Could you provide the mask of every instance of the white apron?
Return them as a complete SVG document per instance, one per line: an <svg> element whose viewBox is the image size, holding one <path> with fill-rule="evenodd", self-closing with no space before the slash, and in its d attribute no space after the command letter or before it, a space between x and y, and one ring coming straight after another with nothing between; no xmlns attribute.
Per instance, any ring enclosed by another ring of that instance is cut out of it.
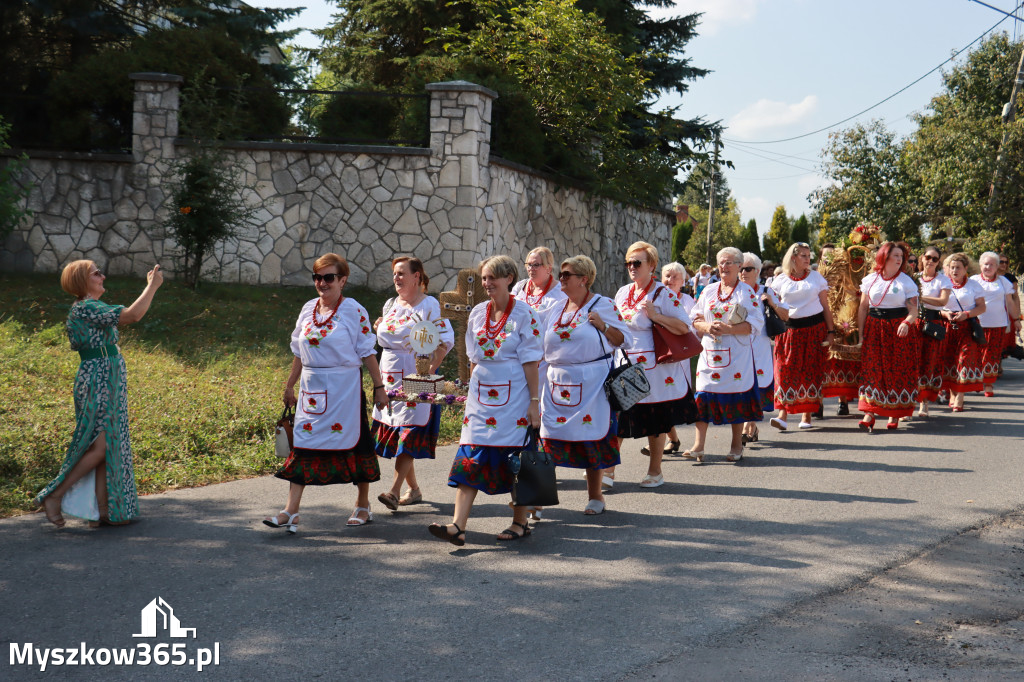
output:
<svg viewBox="0 0 1024 682"><path fill-rule="evenodd" d="M485 446L515 446L523 444L528 426L527 414L530 400L522 363L515 359L477 364L473 371L469 387L469 399L465 404L465 414L460 439L461 444Z"/></svg>
<svg viewBox="0 0 1024 682"><path fill-rule="evenodd" d="M300 387L294 425L293 447L320 450L345 450L353 448L358 442L360 433L361 385L361 373L359 367L339 367L331 368L303 367L300 378Z"/></svg>
<svg viewBox="0 0 1024 682"><path fill-rule="evenodd" d="M611 367L609 359L580 364L557 366L549 365L547 369L547 380L541 396L542 423L541 437L573 442L600 440L606 436L609 428L611 412L608 400L604 392L603 383Z"/></svg>

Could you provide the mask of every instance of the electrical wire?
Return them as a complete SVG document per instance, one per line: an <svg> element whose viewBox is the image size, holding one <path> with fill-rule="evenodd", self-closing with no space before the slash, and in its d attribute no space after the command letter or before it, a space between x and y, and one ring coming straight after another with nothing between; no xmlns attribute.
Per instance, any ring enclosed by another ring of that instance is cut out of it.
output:
<svg viewBox="0 0 1024 682"><path fill-rule="evenodd" d="M735 144L737 142L750 145L782 143L809 137L846 123L876 108L907 90L955 59L962 53L977 43L1009 18L1018 18L1009 15L1000 20L970 43L947 59L917 79L887 97L855 114L835 123L813 131L799 135L775 140L760 141L742 140L730 140L723 137L723 141Z"/></svg>

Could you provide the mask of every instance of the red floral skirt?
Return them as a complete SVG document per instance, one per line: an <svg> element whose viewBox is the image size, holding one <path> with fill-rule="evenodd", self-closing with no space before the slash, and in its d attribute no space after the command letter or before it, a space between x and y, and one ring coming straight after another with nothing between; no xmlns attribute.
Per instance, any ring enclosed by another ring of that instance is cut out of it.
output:
<svg viewBox="0 0 1024 682"><path fill-rule="evenodd" d="M289 455L280 471L274 476L301 485L325 485L351 483L373 482L380 479L380 472L368 425L364 398L363 407L360 411L360 437L354 448L347 450L318 450L302 448L295 448Z"/></svg>
<svg viewBox="0 0 1024 682"><path fill-rule="evenodd" d="M596 441L565 441L547 438L540 438L539 444L542 451L551 455L555 465L568 468L601 469L615 466L620 464L619 439L616 435L616 415L612 411L609 429L605 437Z"/></svg>
<svg viewBox="0 0 1024 682"><path fill-rule="evenodd" d="M983 387L982 360L982 346L974 342L966 322L955 326L947 321L947 332L945 340L943 389L959 393L981 391Z"/></svg>
<svg viewBox="0 0 1024 682"><path fill-rule="evenodd" d="M746 392L738 393L715 393L702 391L696 392L697 421L718 425L763 421L763 411L761 407L760 391L755 382L754 386Z"/></svg>
<svg viewBox="0 0 1024 682"><path fill-rule="evenodd" d="M903 318L885 320L867 316L862 334L861 383L859 390L858 410L880 416L898 418L911 416L918 401L918 381L921 346L920 334L915 325L910 327L908 335L904 338L898 337L896 332Z"/></svg>
<svg viewBox="0 0 1024 682"><path fill-rule="evenodd" d="M461 484L477 489L489 495L511 493L515 479L511 461L511 455L520 451L523 447L481 446L464 444L459 446L449 475L448 484L452 488Z"/></svg>
<svg viewBox="0 0 1024 682"><path fill-rule="evenodd" d="M408 455L415 459L434 459L440 428L441 406L432 404L427 424L420 426L393 426L374 420L371 428L376 454L384 458L394 458L401 455Z"/></svg>
<svg viewBox="0 0 1024 682"><path fill-rule="evenodd" d="M856 400L858 396L858 391L861 381L860 375L861 363L857 361L846 360L829 357L826 362L822 393L822 397L836 397L846 401Z"/></svg>
<svg viewBox="0 0 1024 682"><path fill-rule="evenodd" d="M789 329L775 339L774 358L774 383L775 387L774 402L775 409L796 413L816 412L821 405L823 383L828 350L822 344L827 334L827 324L823 321L813 326L799 329Z"/></svg>
<svg viewBox="0 0 1024 682"><path fill-rule="evenodd" d="M920 372L918 383L918 399L922 402L931 402L936 400L942 387L945 371L945 361L946 339L949 335L947 327L947 336L940 341L921 333L921 345ZM922 324L918 320L918 325Z"/></svg>
<svg viewBox="0 0 1024 682"><path fill-rule="evenodd" d="M1002 351L1005 343L1006 336L1004 327L984 328L987 343L981 346L982 352L981 358L983 377L983 383L987 385L992 384L997 380L1001 372Z"/></svg>

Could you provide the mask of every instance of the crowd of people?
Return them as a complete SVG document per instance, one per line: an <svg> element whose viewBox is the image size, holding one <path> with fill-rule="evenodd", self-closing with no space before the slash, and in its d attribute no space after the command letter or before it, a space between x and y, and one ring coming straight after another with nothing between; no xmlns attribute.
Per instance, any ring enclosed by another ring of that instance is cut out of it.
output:
<svg viewBox="0 0 1024 682"><path fill-rule="evenodd" d="M625 282L611 298L594 292L597 270L589 256L577 255L558 261L547 247L535 248L526 255L524 279L515 260L503 254L484 259L478 266L487 299L471 309L464 336L471 369L459 442L447 479L455 494L452 520L427 527L433 537L462 546L477 493L508 495L515 481L514 456L532 441L560 467L584 470L588 500L581 513L592 516L604 513L624 438L643 439L648 471L638 483L642 490L663 486L665 456L705 462L708 427L715 424L731 429L726 462L740 462L767 414L774 429L813 428L826 397L840 397L840 415L856 400L863 430L872 431L879 415L891 430L913 415L925 420L936 400L961 413L967 393L995 394L1004 349L1014 344L1021 327L1019 298L1002 256L988 252L979 257L980 272L963 252L944 255L932 245L916 256L903 242L884 242L856 295L859 360L828 353L836 341L836 324L829 302L829 284L814 266L809 244L792 243L777 269L731 246L718 252L715 269L705 266L691 275L679 262L660 265L656 247L640 240L625 250ZM429 279L419 258L401 255L391 262L395 294L376 316L344 293L350 270L344 258L329 252L312 263L315 297L302 307L291 335L292 362L281 400L295 409L293 448L276 476L289 482L284 508L263 524L297 533L302 494L307 485L355 484L356 498L347 526L371 524L370 484L380 480L380 460L394 460L392 485L376 497L390 511L425 501L416 477L416 461L436 458L441 406L393 398L417 367L409 330L422 321L434 324L441 343L428 359L433 374L455 344L454 329L428 291ZM82 358L75 384L76 428L59 475L35 498L49 521L63 527L65 513L97 523L125 524L138 514L127 414L125 366L117 345L117 327L142 319L163 279L158 266L150 272L144 293L128 308L102 303L103 275L91 260L66 265L60 284L74 299L67 325L72 347ZM651 390L628 410L614 411L603 386L611 368L626 363L640 366ZM700 336L694 369L689 360L658 362L654 332ZM512 518L495 539L506 542L528 537L544 509L511 504ZM370 418L361 379L364 369L372 382ZM680 428L693 425L693 443L684 451Z"/></svg>

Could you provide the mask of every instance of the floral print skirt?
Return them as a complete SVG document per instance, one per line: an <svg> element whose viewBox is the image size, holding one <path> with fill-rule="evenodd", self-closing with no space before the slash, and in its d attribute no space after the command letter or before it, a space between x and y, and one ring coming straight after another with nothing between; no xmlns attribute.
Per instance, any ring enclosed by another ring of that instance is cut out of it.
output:
<svg viewBox="0 0 1024 682"><path fill-rule="evenodd" d="M824 380L827 355L827 349L820 344L827 338L826 322L822 321L814 326L799 329L791 328L776 338L774 351L775 385L774 408L794 413L808 413L817 411L822 402L821 387Z"/></svg>
<svg viewBox="0 0 1024 682"><path fill-rule="evenodd" d="M459 446L449 475L448 484L451 488L462 484L481 491L489 495L511 493L515 477L510 460L511 455L520 451L522 447L463 445Z"/></svg>
<svg viewBox="0 0 1024 682"><path fill-rule="evenodd" d="M301 485L326 485L350 483L375 482L380 479L380 471L377 458L375 454L365 409L360 411L360 437L355 447L347 450L328 450L295 448L286 460L281 470L274 475L278 478Z"/></svg>
<svg viewBox="0 0 1024 682"><path fill-rule="evenodd" d="M899 418L910 416L918 403L918 384L921 336L915 325L909 328L908 336L901 338L896 334L903 318L883 319L867 316L863 333L861 370L862 382L859 389L858 410L884 417Z"/></svg>
<svg viewBox="0 0 1024 682"><path fill-rule="evenodd" d="M736 424L759 421L763 419L763 405L765 400L761 395L761 391L756 384L747 391L740 393L715 393L704 391L697 392L696 397L697 420L717 425Z"/></svg>
<svg viewBox="0 0 1024 682"><path fill-rule="evenodd" d="M615 466L621 462L618 444L616 414L611 412L609 428L604 438L594 441L566 441L549 438L540 438L540 449L551 455L555 465L568 468L597 469L602 469Z"/></svg>
<svg viewBox="0 0 1024 682"><path fill-rule="evenodd" d="M953 325L947 322L947 332L945 341L943 389L959 393L975 392L983 390L982 357L982 347L974 341L966 324Z"/></svg>
<svg viewBox="0 0 1024 682"><path fill-rule="evenodd" d="M371 429L376 454L381 457L390 459L403 455L408 455L415 459L434 459L440 429L441 407L433 404L430 410L430 417L424 426L391 426L374 420Z"/></svg>

